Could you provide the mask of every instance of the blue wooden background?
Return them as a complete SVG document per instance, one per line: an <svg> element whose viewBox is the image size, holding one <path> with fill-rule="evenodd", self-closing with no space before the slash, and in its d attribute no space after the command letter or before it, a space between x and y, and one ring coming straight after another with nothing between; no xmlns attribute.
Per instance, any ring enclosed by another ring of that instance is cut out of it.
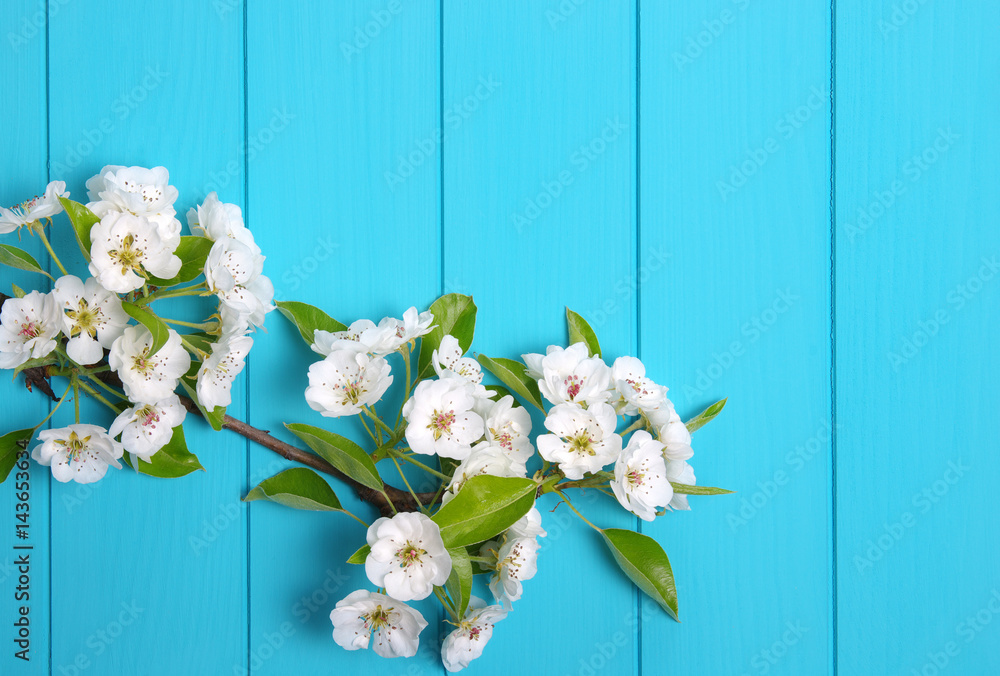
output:
<svg viewBox="0 0 1000 676"><path fill-rule="evenodd" d="M1000 65L1000 4L985 0L770 0L504 0L374 0L367 2L4 0L0 5L0 204L18 202L59 178L81 199L84 181L106 164L166 165L181 193L180 214L211 191L243 206L280 296L318 304L342 320L396 314L450 291L473 294L481 311L476 350L511 356L563 340L565 304L591 320L610 356L637 352L685 415L728 395L726 414L695 437L699 481L738 489L737 496L693 500L694 510L642 525L665 544L678 577L683 624L675 624L623 582L590 534L560 511L546 517L550 535L537 576L471 673L638 674L983 674L1000 672L1000 548L994 504L1000 471L997 436L998 220ZM189 438L209 471L170 483L118 472L93 487L57 484L43 467L31 470L30 663L14 659L17 609L14 490L0 491L0 674L188 674L441 673L430 628L419 658L389 662L336 647L327 615L336 600L364 584L363 571L342 563L363 535L350 520L239 503L248 486L282 469L275 455L193 421ZM286 421L320 422L301 399L310 355L280 317L272 314L237 388L232 413L275 431ZM41 420L48 404L3 381L3 431ZM618 511L599 500L586 506L603 525L631 525ZM38 283L7 270L0 282Z"/></svg>

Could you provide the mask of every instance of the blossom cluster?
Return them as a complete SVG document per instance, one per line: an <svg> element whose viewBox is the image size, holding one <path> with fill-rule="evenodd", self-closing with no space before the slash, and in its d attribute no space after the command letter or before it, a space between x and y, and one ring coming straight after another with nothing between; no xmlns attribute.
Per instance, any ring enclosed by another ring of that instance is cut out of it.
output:
<svg viewBox="0 0 1000 676"><path fill-rule="evenodd" d="M403 460L431 473L438 490L428 505L407 485L420 510L383 516L369 526L365 545L350 562L364 564L366 575L377 591L357 590L341 600L331 614L335 642L349 650L368 648L385 657L414 656L427 621L410 603L436 595L451 617L452 630L442 644L441 658L448 671L458 671L480 656L498 621L505 618L524 593L524 583L536 575L540 538L546 536L540 512L533 505L506 527L477 543L457 548L443 536L439 516L475 477L528 481L532 493L555 492L568 502L564 492L571 488L596 489L614 497L623 508L647 522L671 510L689 510L687 496L697 481L688 460L693 456L691 433L667 396L667 389L650 379L641 360L623 355L609 365L585 342L549 347L545 354L524 354L520 394L543 414L544 432L532 435L532 415L506 387L484 384L484 362L465 356L470 336L451 335L434 314L410 308L401 320L389 316L378 323L365 319L335 330L313 330L310 347L324 358L310 366L305 397L310 407L326 417L360 416L376 447L372 461ZM395 427L375 410L394 380L389 359L399 355L406 370L404 398ZM473 563L475 575L484 576L492 602L460 594L453 587L459 567ZM418 337L423 340L414 378L411 354ZM299 324L293 311L284 314Z"/></svg>
<svg viewBox="0 0 1000 676"><path fill-rule="evenodd" d="M42 195L10 209L0 209L0 235L23 231L40 237L63 276L56 278L50 291L19 292L4 301L0 317L0 368L22 370L41 367L47 377L62 376L70 381L56 408L71 394L75 400L82 393L107 405L115 416L109 427L80 423L78 402L75 423L63 428L42 431L31 458L48 467L58 481L94 482L105 476L109 465L120 469L123 456L131 463L155 464L154 456L170 444L188 412L177 391L187 377L197 406L210 413L230 404L232 382L242 369L253 342L249 332L262 324L266 313L274 308L272 283L262 273L264 258L236 205L221 203L214 192L186 215L193 236L184 236L175 208L178 192L165 168L106 166L86 183L89 201L86 205L70 201L64 181L51 182ZM44 232L66 210L90 276L83 278L68 273ZM161 317L149 309L154 300L195 295L215 296L218 302L214 314L200 323ZM48 275L27 252L3 245L19 268ZM202 274L205 281L184 287Z"/></svg>

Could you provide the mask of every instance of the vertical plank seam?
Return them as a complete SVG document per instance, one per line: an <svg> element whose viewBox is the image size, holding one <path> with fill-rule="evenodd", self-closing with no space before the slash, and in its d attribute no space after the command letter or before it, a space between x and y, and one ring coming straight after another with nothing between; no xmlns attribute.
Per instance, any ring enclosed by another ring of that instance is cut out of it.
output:
<svg viewBox="0 0 1000 676"><path fill-rule="evenodd" d="M446 283L445 278L445 213L444 190L444 167L445 139L441 137L439 162L440 166L439 180L440 210L440 240L439 244L440 294L444 296ZM444 4L444 0L439 0L439 129L444 130Z"/></svg>
<svg viewBox="0 0 1000 676"><path fill-rule="evenodd" d="M51 181L51 126L50 103L50 20L49 3L44 1L45 29L44 50L45 72L45 115L46 119L45 134L45 162L46 184ZM47 556L49 565L48 570L49 609L48 622L48 674L52 675L53 643L53 616L52 573L52 478L51 473L47 473L48 493L48 547ZM51 278L52 268L51 256L47 256L46 268ZM48 405L49 414L52 410L53 403L49 400ZM47 429L51 429L51 418L47 425Z"/></svg>
<svg viewBox="0 0 1000 676"><path fill-rule="evenodd" d="M641 228L641 54L641 0L635 0L635 97L634 101L635 111L635 250L634 267L636 274L635 321L635 345L637 358L642 359L641 307L642 291L641 275L639 271L641 256L642 233ZM635 592L635 607L637 622L636 660L637 676L643 676L643 647L642 592L637 588ZM633 517L637 532L642 533L642 521L637 517Z"/></svg>
<svg viewBox="0 0 1000 676"><path fill-rule="evenodd" d="M836 254L836 66L836 0L831 0L830 21L830 168L830 366L831 454L831 654L833 675L837 676L839 667L838 661L839 653L838 635L839 611L838 588L837 475L837 385L836 318L836 285L837 281Z"/></svg>
<svg viewBox="0 0 1000 676"><path fill-rule="evenodd" d="M243 166L244 173L243 184L244 193L243 200L245 210L245 220L250 221L248 142L249 138L248 124L249 114L248 83L248 10L249 0L244 0L242 22L243 76ZM251 512L250 505L246 503L246 596L245 600L247 624L246 641L247 668L250 669L252 648L251 561ZM246 421L251 422L251 380L252 358L247 358L245 383ZM251 466L251 454L250 441L245 440L245 477L247 490L250 490Z"/></svg>

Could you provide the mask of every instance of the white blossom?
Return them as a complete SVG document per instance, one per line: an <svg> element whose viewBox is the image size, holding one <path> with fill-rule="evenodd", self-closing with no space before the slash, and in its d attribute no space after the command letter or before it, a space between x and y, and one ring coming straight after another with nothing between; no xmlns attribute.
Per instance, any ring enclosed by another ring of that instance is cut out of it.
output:
<svg viewBox="0 0 1000 676"><path fill-rule="evenodd" d="M31 457L41 465L50 466L54 478L60 482L75 481L82 484L93 483L104 477L109 465L122 469L118 459L122 457L123 451L120 444L112 439L104 429L96 425L84 424L72 424L64 428L44 430L39 433L39 444L32 451Z"/></svg>
<svg viewBox="0 0 1000 676"><path fill-rule="evenodd" d="M665 457L669 460L687 460L693 457L694 452L691 445L692 439L691 435L670 401L666 400L664 405L656 409L644 412L644 414L652 427L657 430L657 438L664 446Z"/></svg>
<svg viewBox="0 0 1000 676"><path fill-rule="evenodd" d="M51 295L34 291L21 298L8 298L3 304L0 313L0 368L15 368L29 360L45 357L56 348L55 338L58 334L62 325L56 301Z"/></svg>
<svg viewBox="0 0 1000 676"><path fill-rule="evenodd" d="M377 325L369 319L359 319L352 323L346 331L330 332L318 329L314 331L314 342L311 348L318 353L326 355L339 351L351 351L377 357L385 356L393 352L398 345L395 325Z"/></svg>
<svg viewBox="0 0 1000 676"><path fill-rule="evenodd" d="M468 667L471 661L480 657L493 632L494 625L506 617L507 611L499 605L488 605L480 598L472 596L466 613L457 626L444 640L442 646L442 663L449 672L456 672Z"/></svg>
<svg viewBox="0 0 1000 676"><path fill-rule="evenodd" d="M240 207L236 204L222 203L218 198L217 194L213 191L207 195L202 205L190 209L187 215L188 224L193 232L199 232L208 239L216 241L228 238L234 239L249 247L258 256L261 252L255 242L252 234L245 226Z"/></svg>
<svg viewBox="0 0 1000 676"><path fill-rule="evenodd" d="M383 517L376 520L367 530L367 541L371 549L365 561L366 574L373 584L386 589L387 594L393 598L405 601L424 599L432 593L434 586L444 585L452 571L452 561L444 545L438 525L427 516L418 512L401 512L391 517Z"/></svg>
<svg viewBox="0 0 1000 676"><path fill-rule="evenodd" d="M113 343L123 332L129 321L129 317L122 308L121 302L118 296L102 287L95 278L89 278L84 282L70 274L56 280L52 294L61 313L63 333L68 337L67 354L76 364L87 365L101 361L104 348L110 348Z"/></svg>
<svg viewBox="0 0 1000 676"><path fill-rule="evenodd" d="M473 383L478 384L482 382L483 374L479 363L474 359L465 357L457 339L447 333L443 337L439 347L432 352L432 364L439 378L452 377L458 377Z"/></svg>
<svg viewBox="0 0 1000 676"><path fill-rule="evenodd" d="M539 454L547 461L556 463L567 478L574 480L582 479L585 473L595 473L618 458L622 448L622 439L615 431L618 419L612 406L606 403L597 403L585 409L575 404L559 404L550 410L544 422L551 434L540 435L537 440Z"/></svg>
<svg viewBox="0 0 1000 676"><path fill-rule="evenodd" d="M91 229L92 244L89 271L105 289L117 293L125 293L142 287L149 274L165 279L171 278L179 272L182 262L174 253L177 243L163 239L154 224L142 216L135 216L130 213L110 212Z"/></svg>
<svg viewBox="0 0 1000 676"><path fill-rule="evenodd" d="M234 310L247 316L250 323L259 326L263 324L265 314L274 309L273 301L274 289L270 279L262 274L264 257L245 243L233 238L223 238L213 244L206 261L204 272L208 288L225 304Z"/></svg>
<svg viewBox="0 0 1000 676"><path fill-rule="evenodd" d="M177 219L174 204L178 196L178 190L169 184L169 172L163 167L146 168L110 165L103 168L100 173L87 181L88 196L91 201L87 206L95 215L102 219L110 213L123 213L144 217L155 226L160 238L174 249L179 244L181 225Z"/></svg>
<svg viewBox="0 0 1000 676"><path fill-rule="evenodd" d="M458 493L468 480L474 476L483 475L502 477L525 477L524 468L516 466L509 455L498 445L488 442L482 442L474 446L469 456L463 460L456 468L449 486L442 495L442 502L447 503Z"/></svg>
<svg viewBox="0 0 1000 676"><path fill-rule="evenodd" d="M233 381L244 369L246 358L253 344L253 339L247 336L225 337L212 344L212 352L198 370L196 390L200 402L208 411L218 407L230 406L232 400L231 391Z"/></svg>
<svg viewBox="0 0 1000 676"><path fill-rule="evenodd" d="M111 437L121 436L121 443L126 451L148 462L152 456L166 445L171 440L175 427L182 424L187 412L176 395L170 396L153 404L137 404L123 411L112 424L108 432Z"/></svg>
<svg viewBox="0 0 1000 676"><path fill-rule="evenodd" d="M673 482L686 485L696 485L696 478L693 469L690 464L683 460L668 460L666 463L666 471L668 479ZM687 495L674 492L673 497L668 505L670 509L677 510L686 511L690 510Z"/></svg>
<svg viewBox="0 0 1000 676"><path fill-rule="evenodd" d="M667 475L667 469L663 454L663 445L644 430L637 430L632 436L615 465L614 476L611 487L616 497L621 505L644 520L651 521L655 518L658 507L666 507L673 497L673 490Z"/></svg>
<svg viewBox="0 0 1000 676"><path fill-rule="evenodd" d="M305 391L305 398L310 407L327 417L337 417L355 415L361 412L362 408L376 403L387 390L393 379L388 361L381 357L371 358L367 354L344 350L340 350L332 353L323 360L310 365L308 376L310 384Z"/></svg>
<svg viewBox="0 0 1000 676"><path fill-rule="evenodd" d="M472 410L476 402L474 385L461 379L450 378L441 380L426 380L419 383L409 401L404 405L403 415L408 422L405 432L406 439L411 449L417 453L463 460L471 454L473 444L483 436L484 420Z"/></svg>
<svg viewBox="0 0 1000 676"><path fill-rule="evenodd" d="M656 409L664 405L666 401L667 388L656 384L650 379L645 376L645 367L639 359L627 356L617 358L611 368L612 383L621 399L621 403L618 409L620 414L629 415L635 415L641 411Z"/></svg>
<svg viewBox="0 0 1000 676"><path fill-rule="evenodd" d="M541 515L538 509L533 506L528 513L516 522L507 530L506 534L508 538L530 538L543 537L547 536L547 532L541 527Z"/></svg>
<svg viewBox="0 0 1000 676"><path fill-rule="evenodd" d="M155 403L167 398L174 392L181 376L185 374L190 366L190 356L182 345L179 335L171 328L167 342L153 355L148 355L154 339L144 326L130 326L112 345L109 356L109 364L122 381L125 393L133 403Z"/></svg>
<svg viewBox="0 0 1000 676"><path fill-rule="evenodd" d="M398 323L397 330L397 336L400 345L407 343L430 332L433 328L434 316L429 310L419 314L415 307L411 307L404 312L402 320Z"/></svg>
<svg viewBox="0 0 1000 676"><path fill-rule="evenodd" d="M489 587L495 598L506 605L521 598L523 591L522 583L535 575L537 571L537 557L539 544L535 538L508 537L497 553L497 570L491 578L489 583Z"/></svg>
<svg viewBox="0 0 1000 676"><path fill-rule="evenodd" d="M419 634L428 625L420 613L406 604L379 593L359 589L338 602L330 617L334 627L333 638L338 645L348 650L367 649L374 636L374 653L386 658L415 656L419 646Z"/></svg>
<svg viewBox="0 0 1000 676"><path fill-rule="evenodd" d="M538 383L541 394L552 404L573 403L589 405L608 401L611 396L609 389L611 385L611 370L599 357L590 357L587 345L581 342L564 349L557 346L549 346L545 356L534 354L522 355L531 375L540 375Z"/></svg>
<svg viewBox="0 0 1000 676"><path fill-rule="evenodd" d="M535 450L529 438L532 426L530 415L524 407L514 406L514 398L510 395L505 395L492 404L485 416L485 436L488 441L499 445L521 471L526 473L526 464L533 455Z"/></svg>
<svg viewBox="0 0 1000 676"><path fill-rule="evenodd" d="M8 234L25 225L29 225L43 219L49 218L63 211L63 207L59 201L58 197L69 197L69 193L65 189L65 181L53 181L48 184L43 195L34 197L10 208L0 207L0 234Z"/></svg>

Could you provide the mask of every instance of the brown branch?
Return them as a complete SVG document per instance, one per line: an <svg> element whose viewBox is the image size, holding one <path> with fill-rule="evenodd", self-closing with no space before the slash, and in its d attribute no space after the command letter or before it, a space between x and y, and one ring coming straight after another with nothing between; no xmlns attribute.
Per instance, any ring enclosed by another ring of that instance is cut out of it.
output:
<svg viewBox="0 0 1000 676"><path fill-rule="evenodd" d="M259 429L231 416L225 415L222 427L249 439L289 460L294 461L335 477L349 485L360 499L376 507L382 516L391 516L397 511L417 512L420 508L411 494L388 484L384 485L385 495L356 481L343 473L319 456L291 445L276 438L267 431ZM33 367L22 371L27 389L31 392L34 386L54 401L59 401L51 387L47 367ZM106 371L94 375L109 385L121 388L121 381L114 372ZM193 400L186 396L178 394L180 401L189 412L201 416L201 412ZM441 501L437 493L416 493L421 503L426 506ZM0 292L0 308L9 297Z"/></svg>

